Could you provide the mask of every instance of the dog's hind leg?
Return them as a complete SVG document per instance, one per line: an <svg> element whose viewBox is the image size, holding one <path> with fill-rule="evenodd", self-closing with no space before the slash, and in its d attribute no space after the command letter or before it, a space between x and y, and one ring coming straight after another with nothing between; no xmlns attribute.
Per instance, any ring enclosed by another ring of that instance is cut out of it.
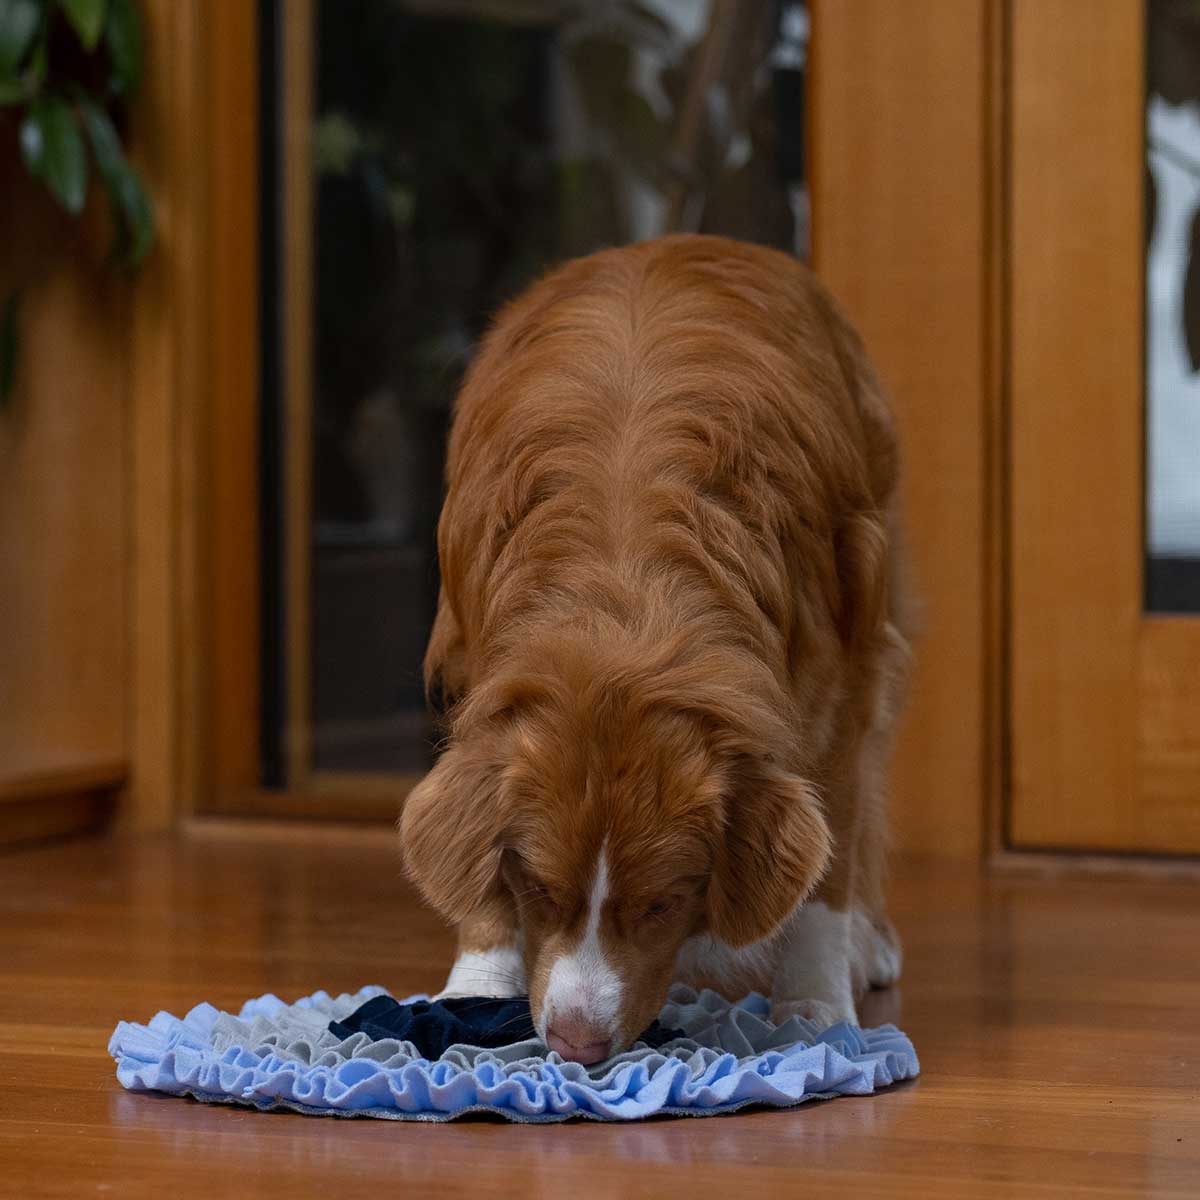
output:
<svg viewBox="0 0 1200 1200"><path fill-rule="evenodd" d="M774 1017L778 1021L797 1013L822 1025L856 1018L856 1000L870 987L889 987L900 975L901 954L898 936L887 917L884 892L887 850L886 775L895 718L906 681L909 652L907 641L890 622L882 631L872 663L874 686L866 692L870 701L860 714L852 714L827 763L825 795L827 815L835 843L834 862L811 899L796 910L782 933L774 981Z"/></svg>

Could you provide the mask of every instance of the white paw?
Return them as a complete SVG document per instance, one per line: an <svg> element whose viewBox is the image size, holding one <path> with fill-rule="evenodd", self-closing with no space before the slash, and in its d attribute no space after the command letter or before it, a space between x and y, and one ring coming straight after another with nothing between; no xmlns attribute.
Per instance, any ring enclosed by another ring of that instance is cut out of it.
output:
<svg viewBox="0 0 1200 1200"><path fill-rule="evenodd" d="M893 926L885 918L878 925L859 910L855 910L853 927L855 954L853 976L856 987L861 990L867 987L884 988L892 986L900 977L903 958L899 939Z"/></svg>
<svg viewBox="0 0 1200 1200"><path fill-rule="evenodd" d="M892 942L876 931L867 963L867 976L869 984L873 987L882 988L890 987L900 978L902 967L902 953L898 942Z"/></svg>
<svg viewBox="0 0 1200 1200"><path fill-rule="evenodd" d="M821 1031L843 1020L857 1025L857 1016L852 1005L838 1004L816 999L805 999L793 1001L778 1001L771 1006L771 1021L778 1026L793 1016L799 1016L814 1023Z"/></svg>

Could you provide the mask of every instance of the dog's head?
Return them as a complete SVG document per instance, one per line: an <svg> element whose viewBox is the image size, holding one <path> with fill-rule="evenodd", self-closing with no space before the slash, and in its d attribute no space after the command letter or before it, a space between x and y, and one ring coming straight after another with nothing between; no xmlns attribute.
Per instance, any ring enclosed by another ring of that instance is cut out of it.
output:
<svg viewBox="0 0 1200 1200"><path fill-rule="evenodd" d="M474 693L455 724L450 747L406 802L400 825L407 871L432 905L449 920L462 921L484 905L507 904L519 933L535 1027L565 1058L596 1062L628 1046L660 1011L683 942L704 933L736 948L768 936L808 893L828 863L831 836L813 791L803 779L782 769L772 751L780 716L721 661L695 661L685 667L607 682L591 663L577 671L515 671Z"/></svg>

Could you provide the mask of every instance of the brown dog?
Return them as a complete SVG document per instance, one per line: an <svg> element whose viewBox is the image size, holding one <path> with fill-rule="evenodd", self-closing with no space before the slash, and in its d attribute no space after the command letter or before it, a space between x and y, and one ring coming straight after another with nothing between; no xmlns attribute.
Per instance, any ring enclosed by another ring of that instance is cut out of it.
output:
<svg viewBox="0 0 1200 1200"><path fill-rule="evenodd" d="M458 398L439 539L443 591L426 661L427 680L455 698L447 750L407 801L400 824L407 870L431 904L459 926L460 955L443 994L529 994L536 1028L563 1057L594 1063L627 1046L656 1014L673 979L770 992L778 1020L796 1011L823 1022L855 1017L855 992L897 978L900 952L883 910L885 766L908 661L898 572L895 439L892 422L859 340L809 271L781 253L720 238L680 235L575 260L538 283L500 313Z"/></svg>

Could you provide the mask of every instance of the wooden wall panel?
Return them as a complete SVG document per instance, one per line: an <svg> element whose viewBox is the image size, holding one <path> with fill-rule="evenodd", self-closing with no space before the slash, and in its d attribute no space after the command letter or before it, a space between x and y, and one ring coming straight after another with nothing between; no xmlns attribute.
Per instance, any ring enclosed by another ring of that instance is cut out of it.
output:
<svg viewBox="0 0 1200 1200"><path fill-rule="evenodd" d="M202 0L145 0L145 75L131 112L131 149L153 199L158 238L151 256L132 282L107 262L107 219L96 177L87 221L79 228L57 214L52 200L25 180L14 158L4 157L0 190L0 285L28 283L22 334L22 377L14 408L0 417L0 776L10 800L37 784L37 803L71 795L71 780L103 778L108 788L127 780L118 815L131 828L164 829L174 822L190 769L196 766L199 668L205 650L198 629L207 607L197 593L201 475L196 426L209 392L208 313L220 303L237 312L229 291L217 296L206 278L208 158L215 139L207 133L204 68L224 58L225 47L208 47ZM208 15L253 18L252 6L224 0ZM250 197L245 225L253 231L254 194L241 175L233 194ZM252 392L231 397L253 412ZM247 103L243 121L253 123L254 107Z"/></svg>
<svg viewBox="0 0 1200 1200"><path fill-rule="evenodd" d="M126 287L106 268L104 232L98 219L80 226L62 216L48 193L28 181L16 160L14 135L0 168L0 296L19 284L24 290L17 392L0 416L0 781L101 768L107 779L120 773L127 751L127 586L124 571L128 542L124 331L129 312ZM88 218L103 216L94 196Z"/></svg>
<svg viewBox="0 0 1200 1200"><path fill-rule="evenodd" d="M816 267L860 331L894 401L902 434L905 471L903 490L915 578L923 612L913 692L892 780L895 836L900 850L973 858L982 852L986 785L996 750L987 733L989 675L985 654L992 544L989 523L989 257L991 11L987 0L816 0L814 7L812 110L814 258Z"/></svg>

